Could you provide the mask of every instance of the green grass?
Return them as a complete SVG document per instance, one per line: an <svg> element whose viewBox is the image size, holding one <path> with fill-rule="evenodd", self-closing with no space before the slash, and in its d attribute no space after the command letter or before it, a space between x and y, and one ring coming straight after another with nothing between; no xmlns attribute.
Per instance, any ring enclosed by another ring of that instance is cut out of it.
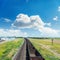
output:
<svg viewBox="0 0 60 60"><path fill-rule="evenodd" d="M59 58L53 54L53 53L48 50L44 48L40 45L38 44L43 44L50 47L50 50L51 48L54 52L54 50L58 53L60 53L60 43L53 42L55 43L52 45L51 40L51 39L46 40L48 39L30 39L30 40L38 51L41 53L39 54L43 54L42 55L45 59L46 60L60 60L60 58ZM36 45L36 43L37 43L37 44Z"/></svg>
<svg viewBox="0 0 60 60"><path fill-rule="evenodd" d="M12 60L12 58L18 49L22 44L23 43L23 39L22 38L18 38L20 39L17 39L10 41L0 44L0 60Z"/></svg>

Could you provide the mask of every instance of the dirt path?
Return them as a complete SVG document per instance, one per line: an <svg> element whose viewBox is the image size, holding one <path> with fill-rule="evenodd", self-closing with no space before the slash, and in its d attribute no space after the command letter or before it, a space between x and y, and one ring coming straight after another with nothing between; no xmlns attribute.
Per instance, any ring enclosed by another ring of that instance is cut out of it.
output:
<svg viewBox="0 0 60 60"><path fill-rule="evenodd" d="M24 42L22 46L21 46L17 52L13 57L12 60L26 60L26 42Z"/></svg>

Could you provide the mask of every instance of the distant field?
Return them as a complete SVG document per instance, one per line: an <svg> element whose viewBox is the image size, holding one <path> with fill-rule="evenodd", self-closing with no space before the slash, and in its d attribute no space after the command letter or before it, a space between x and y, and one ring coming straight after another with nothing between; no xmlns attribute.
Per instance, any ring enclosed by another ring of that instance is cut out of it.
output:
<svg viewBox="0 0 60 60"><path fill-rule="evenodd" d="M22 44L23 43L23 39L22 38L18 38L20 39L17 39L10 41L0 44L0 60L12 60L12 58L18 49Z"/></svg>
<svg viewBox="0 0 60 60"><path fill-rule="evenodd" d="M46 60L60 60L60 39L54 39L53 41L53 45L52 43L52 39L30 39L30 40L38 51L39 51Z"/></svg>

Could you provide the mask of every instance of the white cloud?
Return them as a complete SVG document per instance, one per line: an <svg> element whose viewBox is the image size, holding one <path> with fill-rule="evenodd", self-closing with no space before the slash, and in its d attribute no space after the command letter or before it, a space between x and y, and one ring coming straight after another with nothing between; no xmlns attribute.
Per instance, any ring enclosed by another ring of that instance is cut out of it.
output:
<svg viewBox="0 0 60 60"><path fill-rule="evenodd" d="M43 25L49 25L45 23L44 23L39 16L40 15L34 15L29 17L28 15L23 14L19 14L16 18L15 22L11 25L14 27L18 27L21 28L21 27L25 28L29 28L33 27L35 23L41 26L41 25L45 26Z"/></svg>
<svg viewBox="0 0 60 60"><path fill-rule="evenodd" d="M46 26L51 26L51 23L44 23L42 20L39 15L34 15L29 17L28 15L24 14L19 14L16 18L16 19L12 25L14 27L25 28L29 28L37 26L35 25L43 26L48 25Z"/></svg>
<svg viewBox="0 0 60 60"><path fill-rule="evenodd" d="M58 20L58 16L56 16L52 19L56 21Z"/></svg>
<svg viewBox="0 0 60 60"><path fill-rule="evenodd" d="M51 23L45 23L45 25L50 26L51 26Z"/></svg>
<svg viewBox="0 0 60 60"><path fill-rule="evenodd" d="M27 35L27 33L25 32L20 31L22 30L19 30L15 29L17 30L11 29L0 29L0 37L10 37L14 36L19 37L26 37Z"/></svg>
<svg viewBox="0 0 60 60"><path fill-rule="evenodd" d="M36 29L41 32L41 34L49 36L55 36L53 35L57 36L59 34L58 31L58 30L53 29L48 26L51 26L51 23L47 23L43 22L41 18L40 19L39 15L34 15L29 17L28 15L23 14L19 14L16 19L14 23L13 24L14 27L22 28L20 27L25 28L32 28ZM59 19L58 18L57 15L54 19L55 20ZM46 27L47 24L48 27Z"/></svg>
<svg viewBox="0 0 60 60"><path fill-rule="evenodd" d="M1 21L7 22L11 22L11 20L7 18L0 18Z"/></svg>
<svg viewBox="0 0 60 60"><path fill-rule="evenodd" d="M56 36L60 33L59 32L58 30L51 29L53 28L46 27L42 27L38 29L40 30L38 31L40 31L42 35L52 36Z"/></svg>
<svg viewBox="0 0 60 60"><path fill-rule="evenodd" d="M27 16L29 15L19 14L16 19L17 23L18 22L30 23L31 22L29 17Z"/></svg>
<svg viewBox="0 0 60 60"><path fill-rule="evenodd" d="M11 22L11 20L6 18L3 19L7 22Z"/></svg>
<svg viewBox="0 0 60 60"><path fill-rule="evenodd" d="M58 10L60 13L60 6L58 6Z"/></svg>
<svg viewBox="0 0 60 60"><path fill-rule="evenodd" d="M39 16L40 15L33 15L35 16L30 16L30 20L35 22L39 24L40 25L45 25L45 24Z"/></svg>
<svg viewBox="0 0 60 60"><path fill-rule="evenodd" d="M59 36L59 33L60 31L58 30L53 29L49 27L41 26L36 23L35 24L35 25L37 29L37 30L41 32L41 35L51 37Z"/></svg>
<svg viewBox="0 0 60 60"><path fill-rule="evenodd" d="M14 27L18 27L23 28L21 27L25 28L29 28L32 27L33 22L32 24L31 21L28 15L22 14L18 14L20 15L17 15L15 22L11 25Z"/></svg>

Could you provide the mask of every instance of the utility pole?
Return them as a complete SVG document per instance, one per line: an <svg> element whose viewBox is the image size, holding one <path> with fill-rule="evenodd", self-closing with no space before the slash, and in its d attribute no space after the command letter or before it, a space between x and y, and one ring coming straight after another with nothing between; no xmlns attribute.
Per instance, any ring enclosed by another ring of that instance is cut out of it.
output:
<svg viewBox="0 0 60 60"><path fill-rule="evenodd" d="M53 46L53 41L54 39L52 37L52 44Z"/></svg>

